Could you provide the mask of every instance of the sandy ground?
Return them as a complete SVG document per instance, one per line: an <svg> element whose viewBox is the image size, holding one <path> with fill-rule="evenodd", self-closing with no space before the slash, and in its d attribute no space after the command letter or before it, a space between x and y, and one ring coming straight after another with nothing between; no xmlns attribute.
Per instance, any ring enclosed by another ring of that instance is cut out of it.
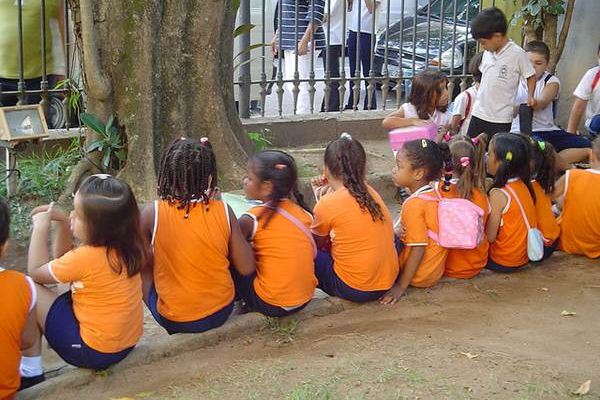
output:
<svg viewBox="0 0 600 400"><path fill-rule="evenodd" d="M471 281L446 280L431 290L414 289L395 306L385 307L378 304L368 304L334 315L313 318L297 324L293 318L279 322L265 321L264 329L235 340L126 371L99 377L90 385L80 388L67 388L45 398L70 399L164 399L439 399L551 399L574 398L573 392L585 381L591 380L591 390L584 398L600 399L600 317L600 261L558 255L544 264L510 276L485 272ZM564 311L575 315L564 316Z"/></svg>

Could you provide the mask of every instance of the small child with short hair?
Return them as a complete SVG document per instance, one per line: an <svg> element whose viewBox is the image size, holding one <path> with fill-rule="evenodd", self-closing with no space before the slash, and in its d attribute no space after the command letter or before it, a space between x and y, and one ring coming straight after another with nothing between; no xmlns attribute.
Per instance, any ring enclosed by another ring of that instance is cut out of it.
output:
<svg viewBox="0 0 600 400"><path fill-rule="evenodd" d="M393 183L399 187L406 187L411 193L410 197L403 203L400 215L400 223L404 231L402 239L404 246L399 257L401 272L396 284L379 300L383 304L395 304L405 292L409 285L422 288L434 286L443 275L448 250L442 247L430 237L429 230L435 234L439 234L438 207L438 202L421 198L421 195L434 193L434 189L429 182L438 180L441 176L444 160L444 156L440 146L433 141L425 139L408 141L396 155L396 165L392 171Z"/></svg>
<svg viewBox="0 0 600 400"><path fill-rule="evenodd" d="M284 317L300 310L306 306L313 296L317 282L314 272L314 259L316 255L316 246L310 230L313 218L297 186L298 174L294 158L288 154L278 150L266 150L258 153L251 158L247 167L247 176L244 181L244 191L248 199L259 200L264 204L250 209L239 218L240 227L244 236L253 246L256 260L256 273L248 276L242 276L234 270L232 271L237 293L245 302L249 309L270 317Z"/></svg>
<svg viewBox="0 0 600 400"><path fill-rule="evenodd" d="M567 128L567 132L577 135L577 129L584 111L586 119L585 125L592 136L597 137L600 133L600 65L597 65L587 71L584 75L573 93L575 100L572 107ZM598 64L600 64L600 44L597 51Z"/></svg>
<svg viewBox="0 0 600 400"><path fill-rule="evenodd" d="M591 158L591 168L586 170L576 169L569 170L557 181L553 198L562 198L562 213L559 218L559 223L561 229L558 248L566 253L583 255L592 259L600 257L600 203L599 199L600 195L600 138L596 138L593 143Z"/></svg>
<svg viewBox="0 0 600 400"><path fill-rule="evenodd" d="M536 81L535 72L524 50L507 37L507 22L504 13L498 8L492 7L483 10L476 16L471 25L471 31L473 38L477 40L485 50L479 68L482 74L477 100L473 109L471 120L467 132L468 137L475 137L482 133L492 136L500 132L509 132L513 118L513 108L520 78L527 79L528 95L527 105L534 107L535 103L533 96Z"/></svg>
<svg viewBox="0 0 600 400"><path fill-rule="evenodd" d="M478 98L478 93L482 75L479 68L481 64L483 52L476 53L469 63L469 73L471 73L473 78L473 85L457 95L454 101L451 123L451 131L455 134L466 135L471 118L473 108Z"/></svg>

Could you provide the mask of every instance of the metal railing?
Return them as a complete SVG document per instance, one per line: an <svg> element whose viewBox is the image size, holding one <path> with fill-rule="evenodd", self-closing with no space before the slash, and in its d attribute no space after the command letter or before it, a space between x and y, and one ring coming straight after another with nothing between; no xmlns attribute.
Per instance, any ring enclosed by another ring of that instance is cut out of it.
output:
<svg viewBox="0 0 600 400"><path fill-rule="evenodd" d="M477 50L477 45L470 35L470 22L481 8L481 0L241 0L237 23L253 23L255 28L236 39L236 53L245 51L252 42L261 47L243 53L242 67L236 70L235 88L240 117L261 116L277 116L324 111L365 110L397 108L406 100L413 77L425 68L439 68L448 76L451 99L467 88L469 83L468 62ZM299 54L299 42L309 29L304 29L306 19L315 23L307 57ZM271 56L269 46L272 37L279 54ZM279 21L283 21L288 30L282 36ZM379 4L371 14L368 3ZM341 43L332 43L336 34L342 38ZM287 61L280 55L285 48L285 56L294 58ZM290 21L290 11L295 11L295 19ZM294 39L295 44L290 47L289 36ZM339 96L339 102L331 101L334 96ZM320 19L321 14L326 15L325 19ZM349 6L354 12L348 12Z"/></svg>

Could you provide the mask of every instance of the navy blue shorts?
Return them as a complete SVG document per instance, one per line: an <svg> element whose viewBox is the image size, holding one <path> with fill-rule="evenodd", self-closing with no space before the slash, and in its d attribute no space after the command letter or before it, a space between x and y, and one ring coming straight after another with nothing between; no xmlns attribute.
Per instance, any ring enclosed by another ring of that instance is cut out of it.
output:
<svg viewBox="0 0 600 400"><path fill-rule="evenodd" d="M154 285L151 286L148 298L147 306L155 320L171 335L177 333L200 333L219 327L225 323L233 310L233 302L212 314L199 320L187 322L178 322L172 321L164 317L157 310L158 296Z"/></svg>
<svg viewBox="0 0 600 400"><path fill-rule="evenodd" d="M589 131L592 136L597 137L600 133L600 114L596 114L598 115L593 116L590 122L588 131Z"/></svg>
<svg viewBox="0 0 600 400"><path fill-rule="evenodd" d="M82 368L86 368L96 370L103 370L123 360L131 351L135 347L131 347L116 353L105 353L97 351L89 347L82 339L80 333L80 326L74 314L71 293L70 291L58 297L51 306L46 319L45 328L45 336L50 346L63 360L72 365Z"/></svg>
<svg viewBox="0 0 600 400"><path fill-rule="evenodd" d="M243 276L233 267L231 267L231 272L236 288L236 298L243 300L248 308L252 311L258 312L269 317L285 317L303 309L309 302L292 309L289 309L270 304L261 299L259 295L256 292L253 284L256 274L252 274L248 276Z"/></svg>
<svg viewBox="0 0 600 400"><path fill-rule="evenodd" d="M328 294L334 296L356 302L365 302L377 300L385 294L388 290L370 291L362 291L351 287L344 282L335 272L333 267L334 261L330 253L318 251L317 257L315 261L315 274L318 280L318 287Z"/></svg>
<svg viewBox="0 0 600 400"><path fill-rule="evenodd" d="M521 266L515 267L507 267L497 263L490 258L489 258L487 264L485 268L491 270L495 272L504 273L510 273L517 272L522 270L527 266L530 264L525 264Z"/></svg>
<svg viewBox="0 0 600 400"><path fill-rule="evenodd" d="M591 141L587 138L569 133L561 129L562 130L548 131L537 131L532 133L532 136L537 139L551 143L557 152L560 152L566 149L575 148L591 148Z"/></svg>

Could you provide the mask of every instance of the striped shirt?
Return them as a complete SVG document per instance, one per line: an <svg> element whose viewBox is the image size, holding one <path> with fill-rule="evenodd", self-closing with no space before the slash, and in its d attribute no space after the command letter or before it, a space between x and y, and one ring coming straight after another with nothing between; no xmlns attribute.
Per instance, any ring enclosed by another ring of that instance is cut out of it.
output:
<svg viewBox="0 0 600 400"><path fill-rule="evenodd" d="M279 38L277 38L277 46L284 50L295 50L297 44L302 38L311 21L319 27L314 32L313 38L315 50L324 48L326 46L325 35L322 26L324 16L325 0L282 0L280 3L281 8L279 18L281 15L281 21L279 25L279 29L281 36L281 47L279 43ZM297 32L296 29L296 20L297 22Z"/></svg>

